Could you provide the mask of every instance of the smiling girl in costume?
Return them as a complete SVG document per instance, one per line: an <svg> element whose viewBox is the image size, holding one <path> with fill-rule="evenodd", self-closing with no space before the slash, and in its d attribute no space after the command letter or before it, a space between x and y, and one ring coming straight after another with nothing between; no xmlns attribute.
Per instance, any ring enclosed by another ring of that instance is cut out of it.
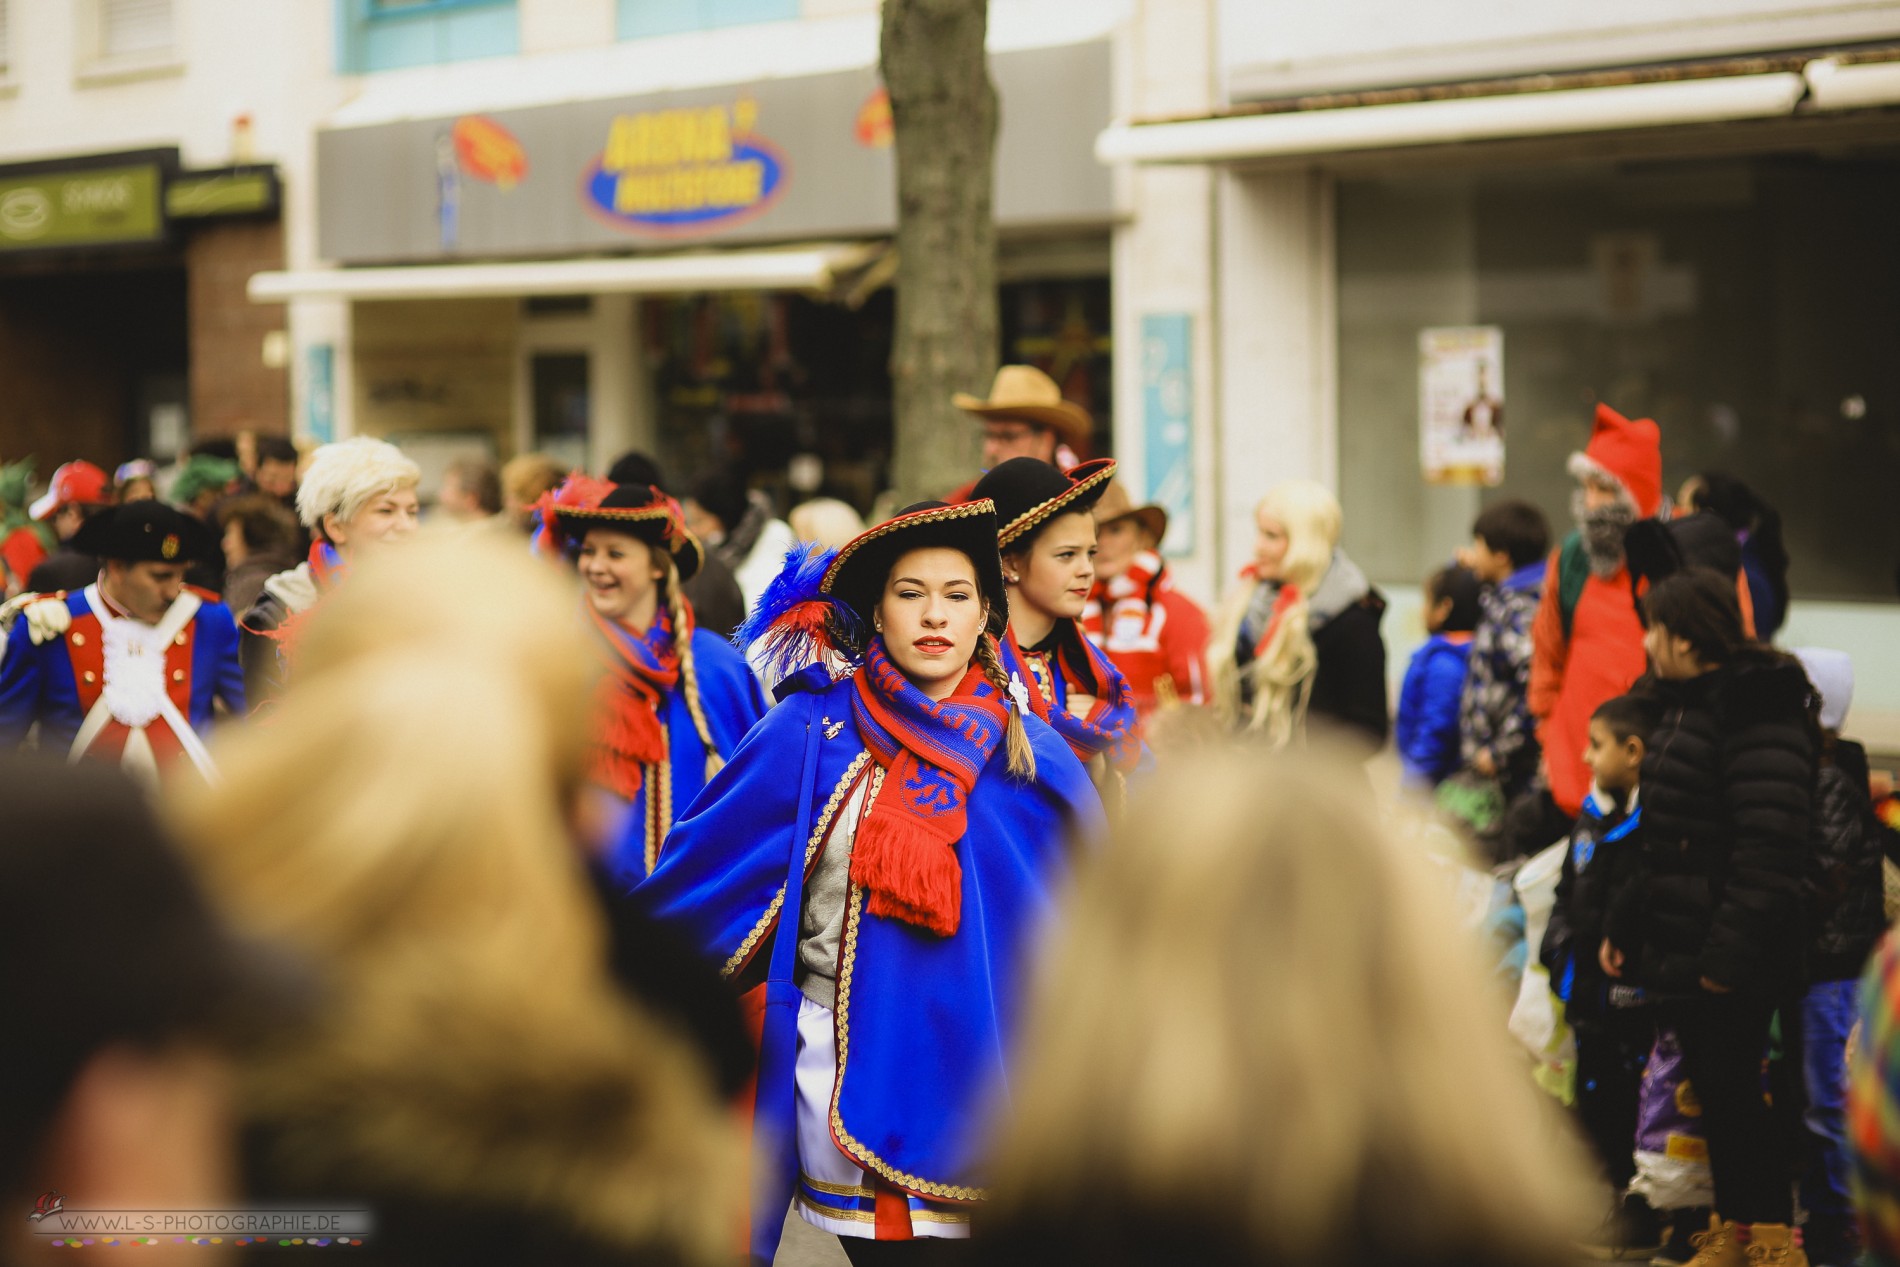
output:
<svg viewBox="0 0 1900 1267"><path fill-rule="evenodd" d="M1109 771L1126 776L1143 760L1139 721L1127 679L1085 635L1080 622L1094 585L1095 523L1091 512L1108 487L1117 467L1113 459L1097 459L1065 471L1033 458L1015 458L989 471L976 486L976 496L993 499L998 509L998 545L1010 594L1010 625L1003 643L1005 669L1026 682L1032 709L1060 733L1101 782Z"/></svg>
<svg viewBox="0 0 1900 1267"><path fill-rule="evenodd" d="M611 802L612 814L621 820L606 862L615 880L630 887L651 872L671 824L765 710L763 695L740 655L730 646L695 626L692 608L680 589L703 560L701 544L686 530L679 504L647 485L619 485L590 505L549 503L548 527L577 567L584 586L584 614L605 669L597 687L592 781Z"/></svg>
<svg viewBox="0 0 1900 1267"><path fill-rule="evenodd" d="M996 640L1008 620L991 502L918 505L853 540L835 555L795 553L739 636L782 663L805 663L779 690L784 700L753 730L670 836L660 864L635 897L720 962L738 988L766 982L756 1127L753 1254L770 1261L790 1198L806 1221L838 1234L854 1263L910 1255L882 1243L968 1236L971 1205L987 1196L975 1123L1003 1081L1017 1010L1018 973L1065 868L1069 833L1098 824L1102 805L1070 747L1013 699ZM826 653L846 656L854 669L834 683Z"/></svg>

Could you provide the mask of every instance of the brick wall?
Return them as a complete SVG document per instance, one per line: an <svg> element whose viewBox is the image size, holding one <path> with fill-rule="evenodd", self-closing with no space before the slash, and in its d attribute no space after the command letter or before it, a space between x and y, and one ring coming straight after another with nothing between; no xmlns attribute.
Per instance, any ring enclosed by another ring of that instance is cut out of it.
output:
<svg viewBox="0 0 1900 1267"><path fill-rule="evenodd" d="M290 388L288 368L267 366L263 357L267 334L286 329L284 304L253 304L244 291L252 273L281 269L285 263L281 222L230 221L208 223L192 230L185 248L189 279L190 389L191 432L195 440L249 429L268 434L290 433Z"/></svg>

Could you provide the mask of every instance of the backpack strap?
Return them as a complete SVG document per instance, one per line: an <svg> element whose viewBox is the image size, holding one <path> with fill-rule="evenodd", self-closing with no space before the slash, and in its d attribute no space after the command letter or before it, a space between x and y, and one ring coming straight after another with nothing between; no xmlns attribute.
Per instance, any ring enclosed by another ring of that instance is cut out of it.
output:
<svg viewBox="0 0 1900 1267"><path fill-rule="evenodd" d="M1572 531L1564 540L1560 548L1558 562L1558 597L1563 630L1566 640L1571 636L1575 612L1590 575L1589 559L1580 531Z"/></svg>

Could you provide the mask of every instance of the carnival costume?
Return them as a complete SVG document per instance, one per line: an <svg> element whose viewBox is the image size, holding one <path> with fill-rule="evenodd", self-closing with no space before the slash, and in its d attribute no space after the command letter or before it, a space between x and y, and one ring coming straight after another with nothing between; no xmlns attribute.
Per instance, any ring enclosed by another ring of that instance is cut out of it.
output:
<svg viewBox="0 0 1900 1267"><path fill-rule="evenodd" d="M572 558L589 529L609 529L639 540L670 560L671 575L663 581L663 601L643 633L601 616L583 602L603 671L597 690L591 780L628 803L631 808L607 864L616 881L630 887L652 871L675 818L699 793L711 773L765 712L765 698L742 657L728 643L695 627L692 609L678 588L697 571L703 557L701 544L687 531L678 502L647 485L590 484L546 501L547 521L555 539Z"/></svg>
<svg viewBox="0 0 1900 1267"><path fill-rule="evenodd" d="M806 1221L845 1236L894 1240L967 1236L970 1204L984 1198L982 1121L1004 1083L1024 961L1066 866L1069 833L1099 826L1101 802L1067 744L1023 708L1023 687L1004 678L993 637L1007 619L990 502L915 507L830 554L794 552L740 636L792 673L780 690L783 701L751 732L674 831L656 870L635 894L647 911L681 930L740 987L764 980L761 1059L756 1106L752 1253L770 1262L790 1199ZM899 669L870 627L892 566L907 550L952 547L972 559L991 619L971 665L949 698L934 702ZM1011 773L1006 736L1013 715L1022 723L1035 764L1034 775ZM829 667L840 654L855 668L835 682Z"/></svg>
<svg viewBox="0 0 1900 1267"><path fill-rule="evenodd" d="M186 586L155 625L138 620L111 601L97 581L80 591L22 596L10 605L19 609L0 660L0 749L18 746L37 721L41 749L114 762L153 780L183 758L209 779L215 773L203 742L218 702L241 716L246 703L237 653L237 630L230 611L210 593ZM74 537L75 548L113 561L182 563L217 549L217 539L192 518L157 501L142 501L97 512Z"/></svg>
<svg viewBox="0 0 1900 1267"><path fill-rule="evenodd" d="M1207 671L1204 658L1211 631L1206 613L1178 589L1158 549L1136 551L1123 573L1111 580L1097 580L1081 618L1083 630L1127 679L1137 711L1143 721L1158 708L1174 701L1198 706L1206 701ZM1111 482L1094 512L1099 531L1118 520L1136 519L1156 543L1165 537L1168 525L1167 510L1156 504L1134 507L1117 480Z"/></svg>
<svg viewBox="0 0 1900 1267"><path fill-rule="evenodd" d="M1137 768L1143 759L1139 720L1128 681L1104 653L1089 640L1077 619L1056 619L1049 635L1033 647L1020 646L1012 628L1002 640L1004 667L1028 683L1031 708L1069 743L1084 763L1100 755L1110 769L1123 776ZM993 500L999 511L998 551L1025 550L1048 522L1064 513L1089 513L1105 492L1117 466L1113 459L1093 459L1066 472L1033 458L1016 458L999 465L977 482L976 496ZM1096 700L1084 716L1069 711L1068 700L1072 693L1085 693Z"/></svg>

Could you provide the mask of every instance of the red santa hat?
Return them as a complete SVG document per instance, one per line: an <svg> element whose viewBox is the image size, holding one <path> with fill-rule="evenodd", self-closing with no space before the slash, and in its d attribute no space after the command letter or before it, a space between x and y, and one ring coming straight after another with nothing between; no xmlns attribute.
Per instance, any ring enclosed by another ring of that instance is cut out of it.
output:
<svg viewBox="0 0 1900 1267"><path fill-rule="evenodd" d="M1640 518L1652 518L1660 512L1662 499L1662 465L1659 424L1650 419L1629 420L1605 404L1598 403L1592 436L1584 452L1571 454L1567 470L1578 479L1595 476L1613 481L1626 493Z"/></svg>

